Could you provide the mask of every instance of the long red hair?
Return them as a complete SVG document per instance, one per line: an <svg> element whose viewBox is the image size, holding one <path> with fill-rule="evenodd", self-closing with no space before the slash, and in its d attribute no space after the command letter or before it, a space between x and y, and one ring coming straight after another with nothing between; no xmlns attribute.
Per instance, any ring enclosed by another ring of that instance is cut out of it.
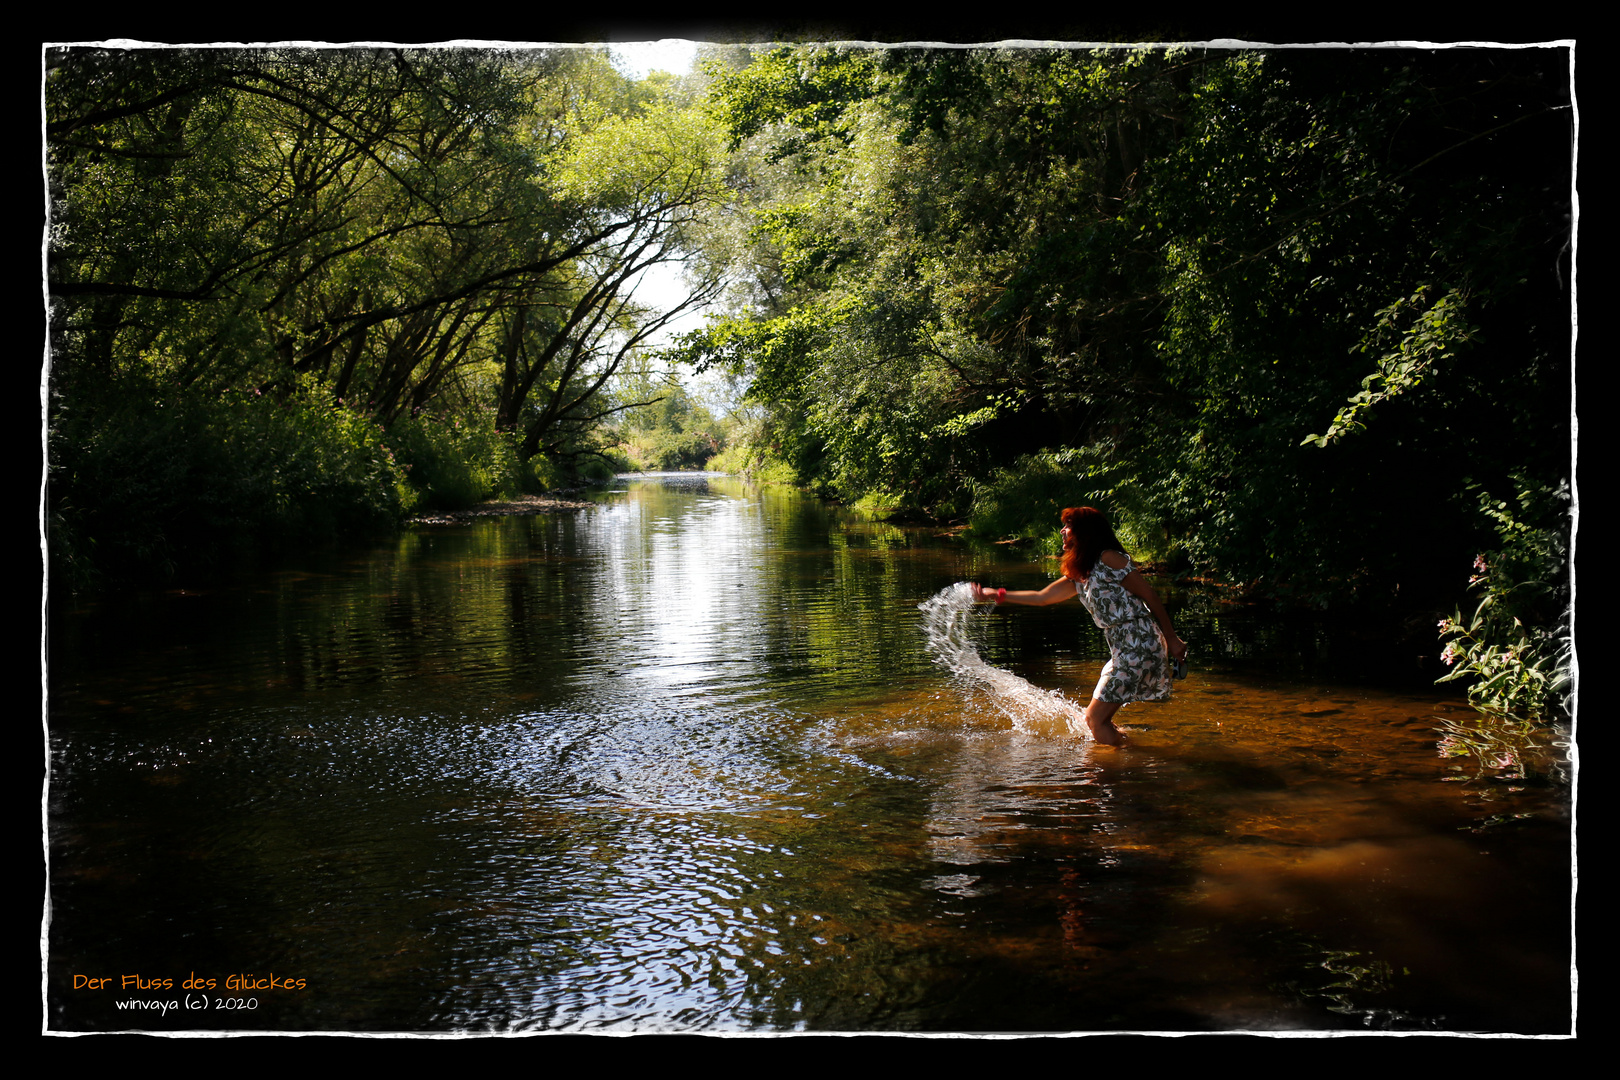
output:
<svg viewBox="0 0 1620 1080"><path fill-rule="evenodd" d="M1125 550L1103 513L1093 507L1071 507L1062 511L1061 520L1070 529L1073 544L1065 550L1060 564L1064 577L1077 581L1086 581L1104 550L1113 550L1125 555Z"/></svg>

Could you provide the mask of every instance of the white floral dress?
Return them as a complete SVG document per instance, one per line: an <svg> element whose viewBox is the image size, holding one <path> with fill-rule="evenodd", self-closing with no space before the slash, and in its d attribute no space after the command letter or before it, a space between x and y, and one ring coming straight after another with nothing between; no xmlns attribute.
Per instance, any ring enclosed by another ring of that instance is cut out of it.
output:
<svg viewBox="0 0 1620 1080"><path fill-rule="evenodd" d="M1124 568L1114 570L1099 560L1086 581L1075 583L1079 599L1102 630L1111 651L1111 659L1104 667L1094 692L1095 699L1108 702L1168 701L1171 693L1171 671L1167 644L1155 620L1142 600L1123 587L1123 580L1134 568L1127 556Z"/></svg>

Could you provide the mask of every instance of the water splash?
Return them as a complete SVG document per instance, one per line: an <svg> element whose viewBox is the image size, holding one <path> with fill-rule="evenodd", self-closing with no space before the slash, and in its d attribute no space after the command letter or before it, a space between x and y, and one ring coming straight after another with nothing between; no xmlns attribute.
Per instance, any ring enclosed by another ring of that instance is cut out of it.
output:
<svg viewBox="0 0 1620 1080"><path fill-rule="evenodd" d="M1028 734L1089 736L1082 708L1066 698L1061 691L1046 691L1011 673L984 662L968 632L974 602L970 583L956 583L920 604L929 651L937 664L946 670L963 692L986 701L1010 720L1015 729Z"/></svg>

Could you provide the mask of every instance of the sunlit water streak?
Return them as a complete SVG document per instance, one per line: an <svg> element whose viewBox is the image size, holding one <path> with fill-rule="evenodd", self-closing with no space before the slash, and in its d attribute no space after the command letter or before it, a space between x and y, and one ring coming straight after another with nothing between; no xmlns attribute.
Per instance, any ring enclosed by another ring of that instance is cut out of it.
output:
<svg viewBox="0 0 1620 1080"><path fill-rule="evenodd" d="M971 583L960 582L946 588L918 606L924 616L923 628L931 655L963 693L980 697L1007 718L1016 730L1027 734L1090 737L1083 709L1067 698L1061 690L1043 690L1014 674L983 660L969 632L975 606Z"/></svg>

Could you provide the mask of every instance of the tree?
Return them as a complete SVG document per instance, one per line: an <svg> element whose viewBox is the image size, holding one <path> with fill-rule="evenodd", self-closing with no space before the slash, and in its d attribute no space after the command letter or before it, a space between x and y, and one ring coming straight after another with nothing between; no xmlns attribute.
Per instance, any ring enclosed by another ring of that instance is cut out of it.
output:
<svg viewBox="0 0 1620 1080"><path fill-rule="evenodd" d="M808 47L771 53L714 83L715 109L769 177L739 193L770 256L755 259L760 281L753 304L684 343L687 360L748 372L773 414L769 437L805 479L851 498L872 493L910 509L948 517L1081 453L1071 492L1125 510L1138 537L1227 579L1317 602L1353 596L1433 602L1456 586L1424 570L1430 558L1468 563L1493 534L1468 485L1503 491L1523 469L1553 487L1567 468L1567 293L1556 266L1567 237L1568 115L1562 53L1526 51L1219 53L1166 50L893 50L875 53Z"/></svg>
<svg viewBox="0 0 1620 1080"><path fill-rule="evenodd" d="M961 512L976 480L998 464L1051 442L1084 442L1101 416L1097 404L1142 393L1140 338L1156 263L1122 245L1121 209L1140 183L1142 156L1170 136L1147 123L1174 93L1182 61L1146 51L1119 63L1109 57L1050 50L898 51L852 58L840 50L772 53L743 74L715 81L716 111L764 162L777 162L772 183L753 185L755 234L775 249L755 311L689 340L687 356L699 364L752 365L755 395L776 403L777 428L804 476L852 495L881 489L899 502L940 515Z"/></svg>
<svg viewBox="0 0 1620 1080"><path fill-rule="evenodd" d="M678 310L704 302L718 286L713 269L695 275L692 296L674 312L654 312L634 299L640 272L691 249L693 224L718 192L725 163L703 118L656 85L631 83L590 51L370 50L62 50L52 52L46 84L47 152L53 197L51 234L53 512L65 520L95 496L74 487L75 466L106 422L138 400L155 410L185 400L204 404L240 391L283 405L318 394L384 429L432 413L498 424L521 455L576 459L597 445L594 430L619 407L600 397L614 370Z"/></svg>
<svg viewBox="0 0 1620 1080"><path fill-rule="evenodd" d="M609 119L573 142L548 175L556 198L572 208L570 216L616 234L573 264L571 275L518 301L505 321L499 413L502 426L522 429L523 453L556 452L581 426L588 427L628 405L599 406L601 392L629 356L672 319L715 296L721 284L713 267L693 285L686 301L656 314L634 303L635 284L647 269L679 259L691 245L690 229L721 197L725 161L701 115L664 105L632 117Z"/></svg>

